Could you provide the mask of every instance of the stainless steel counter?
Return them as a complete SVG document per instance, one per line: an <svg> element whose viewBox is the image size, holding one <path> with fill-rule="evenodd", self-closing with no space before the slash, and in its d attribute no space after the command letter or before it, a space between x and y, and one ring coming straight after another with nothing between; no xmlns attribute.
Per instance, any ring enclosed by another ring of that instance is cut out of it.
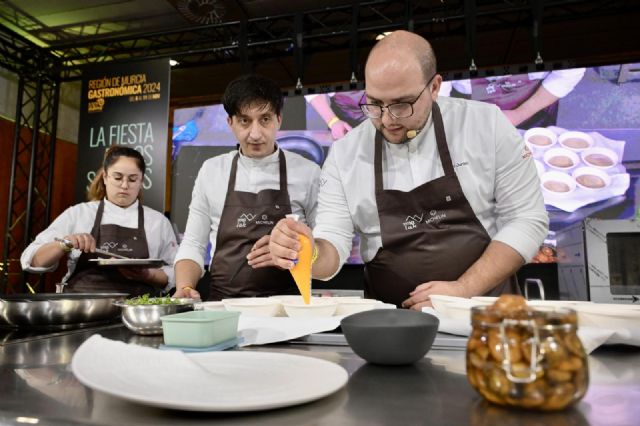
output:
<svg viewBox="0 0 640 426"><path fill-rule="evenodd" d="M409 425L418 424L441 425L546 425L583 425L629 426L638 424L640 417L640 351L636 348L620 348L601 350L589 357L591 384L586 397L575 407L567 411L546 414L505 409L487 403L468 385L465 374L464 350L433 350L422 361L411 367L380 367L366 364L347 347L298 344L285 344L243 349L251 350L285 352L316 357L339 363L349 371L350 379L345 388L327 398L300 406L270 411L246 414L218 414L172 411L138 405L91 390L80 384L69 370L69 363L74 351L83 341L96 332L107 338L151 346L161 343L161 337L146 337L133 335L121 325L105 327L16 343L4 343L0 348L0 424L71 425L75 424L136 425L256 424L265 425Z"/></svg>

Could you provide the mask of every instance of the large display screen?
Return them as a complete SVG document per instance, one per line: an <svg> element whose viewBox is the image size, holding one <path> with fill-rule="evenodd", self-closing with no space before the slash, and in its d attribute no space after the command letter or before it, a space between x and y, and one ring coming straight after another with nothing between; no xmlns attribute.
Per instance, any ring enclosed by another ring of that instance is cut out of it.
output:
<svg viewBox="0 0 640 426"><path fill-rule="evenodd" d="M581 68L449 81L443 83L439 96L459 97L496 104L521 132L536 164L546 206L551 218L550 233L533 262L555 262L555 231L588 217L629 219L635 217L640 199L638 180L640 173L640 63L586 68ZM358 105L364 94L361 90L285 97L282 127L277 136L279 147L296 152L322 165L331 144L365 119ZM207 159L236 148L236 141L227 124L227 115L220 104L192 108L177 109L174 114L173 141L172 219L180 232L184 231L193 184L201 164ZM359 263L358 241L355 240L349 263Z"/></svg>

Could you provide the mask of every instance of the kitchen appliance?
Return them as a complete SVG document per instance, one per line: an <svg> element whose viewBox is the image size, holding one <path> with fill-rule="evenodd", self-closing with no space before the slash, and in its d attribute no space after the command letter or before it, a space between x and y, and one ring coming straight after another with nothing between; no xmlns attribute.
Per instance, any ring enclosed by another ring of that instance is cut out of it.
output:
<svg viewBox="0 0 640 426"><path fill-rule="evenodd" d="M589 218L583 221L556 232L557 246L559 296L561 300L581 300L607 303L630 304L640 304L640 223L633 220L605 220Z"/></svg>

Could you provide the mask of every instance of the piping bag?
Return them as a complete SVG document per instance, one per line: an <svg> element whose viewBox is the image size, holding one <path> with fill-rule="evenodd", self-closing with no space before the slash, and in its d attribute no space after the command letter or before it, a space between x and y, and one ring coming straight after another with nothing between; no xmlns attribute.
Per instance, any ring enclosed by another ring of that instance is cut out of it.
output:
<svg viewBox="0 0 640 426"><path fill-rule="evenodd" d="M298 254L298 259L294 266L290 271L292 275L305 304L310 305L311 289L312 250L312 244L308 237L300 233L299 238L301 248ZM289 214L285 216L298 222L298 215L294 214Z"/></svg>

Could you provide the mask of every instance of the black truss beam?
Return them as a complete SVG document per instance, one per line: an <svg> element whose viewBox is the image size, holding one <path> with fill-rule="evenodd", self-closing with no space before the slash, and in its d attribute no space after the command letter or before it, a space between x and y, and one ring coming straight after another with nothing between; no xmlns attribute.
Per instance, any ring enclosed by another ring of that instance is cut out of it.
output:
<svg viewBox="0 0 640 426"><path fill-rule="evenodd" d="M23 250L49 223L52 178L59 96L59 84L40 74L28 75L22 74L19 79L13 147L6 233L4 234L3 272L0 276L0 293L21 293L26 291L25 284L27 275L22 272L19 259ZM39 276L33 283L32 288L42 291L42 281Z"/></svg>
<svg viewBox="0 0 640 426"><path fill-rule="evenodd" d="M60 60L60 75L66 80L80 78L84 64L99 62L139 60L166 57L178 59L183 67L217 63L244 63L268 58L292 56L299 39L296 35L296 14L290 14L159 32L151 32L124 37L94 37L82 42L52 42L49 52ZM402 28L411 28L433 39L465 34L465 0L438 2L408 0L404 2L375 0L353 4L336 6L303 13L302 17L304 56L333 49L349 49L354 44L361 48L371 46L377 33ZM491 1L478 1L475 8L477 33L516 27L531 26L532 18L531 0ZM608 14L639 11L640 3L632 0L611 0L607 2L589 0L552 0L544 2L545 24ZM354 16L357 16L357 28L353 28Z"/></svg>
<svg viewBox="0 0 640 426"><path fill-rule="evenodd" d="M0 25L0 66L10 70L19 76L14 133L6 227L0 279L0 293L16 293L25 292L26 274L22 273L19 259L23 250L39 232L49 224L51 191L59 93L59 82L56 75L61 67L53 55L5 27ZM34 289L41 289L42 281L39 276L33 283Z"/></svg>

